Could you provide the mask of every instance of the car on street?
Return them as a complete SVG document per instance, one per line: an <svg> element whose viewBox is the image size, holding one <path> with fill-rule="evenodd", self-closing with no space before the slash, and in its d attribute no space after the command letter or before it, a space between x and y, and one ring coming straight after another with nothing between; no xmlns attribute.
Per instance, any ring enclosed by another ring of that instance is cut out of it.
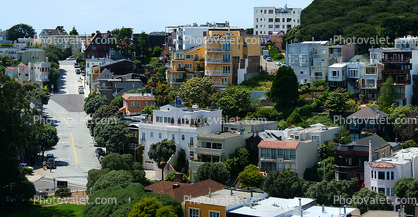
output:
<svg viewBox="0 0 418 217"><path fill-rule="evenodd" d="M29 168L33 170L33 167L29 166L25 163L20 163L19 166L19 168Z"/></svg>
<svg viewBox="0 0 418 217"><path fill-rule="evenodd" d="M281 66L285 63L282 63L284 62L278 61L274 63L277 64L275 65Z"/></svg>
<svg viewBox="0 0 418 217"><path fill-rule="evenodd" d="M78 68L79 67L78 63L74 63L74 68Z"/></svg>
<svg viewBox="0 0 418 217"><path fill-rule="evenodd" d="M97 142L97 140L96 142L93 138L93 141L94 147L100 147Z"/></svg>
<svg viewBox="0 0 418 217"><path fill-rule="evenodd" d="M48 160L50 158L55 159L54 155L52 154L47 154L46 159Z"/></svg>
<svg viewBox="0 0 418 217"><path fill-rule="evenodd" d="M267 57L266 60L267 61L271 62L272 60L272 58L271 57Z"/></svg>
<svg viewBox="0 0 418 217"><path fill-rule="evenodd" d="M105 156L106 155L105 151L101 148L97 148L95 152L96 152L96 157L99 158L101 156Z"/></svg>
<svg viewBox="0 0 418 217"><path fill-rule="evenodd" d="M75 69L76 74L80 74L80 69Z"/></svg>
<svg viewBox="0 0 418 217"><path fill-rule="evenodd" d="M66 59L68 60L75 60L75 57L73 56L71 56Z"/></svg>
<svg viewBox="0 0 418 217"><path fill-rule="evenodd" d="M36 190L36 195L43 197L45 197L49 194L47 193L49 192L43 191Z"/></svg>
<svg viewBox="0 0 418 217"><path fill-rule="evenodd" d="M79 87L78 90L79 94L84 94L84 89L81 87Z"/></svg>
<svg viewBox="0 0 418 217"><path fill-rule="evenodd" d="M48 159L47 160L46 165L48 169L53 168L51 169L56 169L55 159L51 158L50 158Z"/></svg>
<svg viewBox="0 0 418 217"><path fill-rule="evenodd" d="M102 160L105 156L102 155L101 157L100 155L98 159L100 164L101 164Z"/></svg>

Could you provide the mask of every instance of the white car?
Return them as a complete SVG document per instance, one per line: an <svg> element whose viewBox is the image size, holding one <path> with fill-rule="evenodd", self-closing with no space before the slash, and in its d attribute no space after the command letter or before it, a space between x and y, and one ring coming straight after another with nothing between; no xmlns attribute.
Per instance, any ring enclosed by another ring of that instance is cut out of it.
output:
<svg viewBox="0 0 418 217"><path fill-rule="evenodd" d="M29 166L25 163L20 163L19 166L19 168L23 168L21 167L27 168L25 167L29 168L33 170L33 167Z"/></svg>

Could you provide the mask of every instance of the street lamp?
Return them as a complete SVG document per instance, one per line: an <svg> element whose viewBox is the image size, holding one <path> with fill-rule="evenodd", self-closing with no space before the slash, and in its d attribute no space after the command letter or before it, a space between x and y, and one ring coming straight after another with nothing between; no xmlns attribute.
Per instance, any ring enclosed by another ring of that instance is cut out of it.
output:
<svg viewBox="0 0 418 217"><path fill-rule="evenodd" d="M323 180L325 180L325 163L323 163L323 172L324 170ZM321 165L322 162L318 162L318 165Z"/></svg>

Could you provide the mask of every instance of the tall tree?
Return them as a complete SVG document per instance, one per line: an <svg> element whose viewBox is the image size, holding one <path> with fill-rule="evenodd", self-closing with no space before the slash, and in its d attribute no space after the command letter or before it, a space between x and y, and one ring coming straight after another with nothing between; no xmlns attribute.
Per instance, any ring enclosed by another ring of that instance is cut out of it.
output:
<svg viewBox="0 0 418 217"><path fill-rule="evenodd" d="M358 208L362 214L370 210L388 210L392 211L393 209L393 205L391 200L386 198L388 197L383 193L378 193L375 191L370 190L366 188L362 188L360 191L353 195L353 199L351 201L350 206ZM371 201L367 203L356 203L356 201ZM372 202L373 199L376 202Z"/></svg>
<svg viewBox="0 0 418 217"><path fill-rule="evenodd" d="M254 33L254 29L252 28L249 28L245 29L246 34L251 35L255 34Z"/></svg>
<svg viewBox="0 0 418 217"><path fill-rule="evenodd" d="M243 172L239 173L238 179L239 177L239 182L245 187L254 187L258 188L261 184L263 182L263 178L259 171L255 165L253 165L251 164L246 167L245 168Z"/></svg>
<svg viewBox="0 0 418 217"><path fill-rule="evenodd" d="M240 86L233 86L220 93L215 93L212 98L212 103L218 107L220 107L224 116L231 117L237 116L244 117L246 116L249 110L251 101L250 100L250 91Z"/></svg>
<svg viewBox="0 0 418 217"><path fill-rule="evenodd" d="M351 140L350 131L346 129L344 128L346 127L341 127L340 131L336 135L336 142L342 144L347 144L351 142Z"/></svg>
<svg viewBox="0 0 418 217"><path fill-rule="evenodd" d="M37 34L36 33L32 26L26 24L20 23L22 24L17 24L8 29L7 36L8 40L14 41L18 39L19 38L35 38L33 37Z"/></svg>
<svg viewBox="0 0 418 217"><path fill-rule="evenodd" d="M96 125L96 124L100 123L101 119L106 118L108 118L112 116L117 116L115 117L121 118L123 113L119 112L119 107L113 106L104 105L95 111L92 117L93 122L92 120L90 127L93 132ZM108 120L103 120L106 121Z"/></svg>
<svg viewBox="0 0 418 217"><path fill-rule="evenodd" d="M42 153L42 159L44 159L44 152L48 149L53 147L58 144L59 139L56 128L50 125L50 124L47 124L43 125L40 131L35 137L35 143L36 145L41 147Z"/></svg>
<svg viewBox="0 0 418 217"><path fill-rule="evenodd" d="M394 97L395 92L395 88L393 85L393 79L390 75L386 80L380 90L380 95L378 99L378 102L382 110L386 111L394 102L395 96Z"/></svg>
<svg viewBox="0 0 418 217"><path fill-rule="evenodd" d="M418 125L416 122L416 117L418 113L418 108L414 106L409 105L407 106L395 106L393 103L391 107L387 109L389 113L390 114L389 119L393 125L393 130L398 138L399 138L403 141L410 139L412 139L416 136L415 130Z"/></svg>
<svg viewBox="0 0 418 217"><path fill-rule="evenodd" d="M116 97L111 101L110 106L111 107L115 106L119 108L122 108L123 106L123 97L121 96L117 96L119 97Z"/></svg>
<svg viewBox="0 0 418 217"><path fill-rule="evenodd" d="M28 100L37 100L41 101L44 105L48 104L48 102L50 98L50 94L48 90L44 88L40 88L39 85L37 88L30 91L26 93L26 97L24 97Z"/></svg>
<svg viewBox="0 0 418 217"><path fill-rule="evenodd" d="M162 173L162 181L164 178L164 168L167 164L167 163L171 156L175 153L176 149L176 146L174 140L170 140L164 139L162 141L155 143L151 144L150 149L148 153L149 157L154 160L157 164L159 169L161 169Z"/></svg>
<svg viewBox="0 0 418 217"><path fill-rule="evenodd" d="M154 197L152 198L145 198L138 202L138 203L134 204L129 214L129 217L139 217L143 216L152 217L177 217L174 210L171 206L165 206Z"/></svg>
<svg viewBox="0 0 418 217"><path fill-rule="evenodd" d="M276 75L272 83L272 86L270 92L270 99L275 102L282 107L287 107L295 105L299 97L298 85L298 81L294 71L290 66L282 66L277 70Z"/></svg>
<svg viewBox="0 0 418 217"><path fill-rule="evenodd" d="M180 149L178 152L178 154L175 167L176 171L183 173L187 173L188 169L188 160L186 158L186 153L184 149Z"/></svg>
<svg viewBox="0 0 418 217"><path fill-rule="evenodd" d="M214 88L212 85L212 79L208 76L204 76L206 77L200 78L195 77L187 81L181 85L180 89L177 93L179 98L183 100L185 102L189 102L192 104L196 104L194 103L201 104L210 105L211 95L213 94Z"/></svg>
<svg viewBox="0 0 418 217"><path fill-rule="evenodd" d="M168 86L167 84L163 83L158 83L158 85L155 92L156 98L156 104L157 106L161 106L171 103L169 102L175 99L170 95L170 92L174 90L174 89Z"/></svg>
<svg viewBox="0 0 418 217"><path fill-rule="evenodd" d="M275 197L288 198L299 197L303 196L308 188L308 182L298 177L298 173L288 168L281 171L277 171L269 172L267 177L264 182L263 190L271 196Z"/></svg>
<svg viewBox="0 0 418 217"><path fill-rule="evenodd" d="M132 183L133 183L133 178L130 172L125 170L121 170L115 171L117 170L112 170L99 178L95 183L93 186L91 191L93 194L98 191L113 186L121 186L124 188L128 186Z"/></svg>
<svg viewBox="0 0 418 217"><path fill-rule="evenodd" d="M145 64L149 63L143 60L146 59L144 58L151 56L152 52L149 41L148 36L145 32L141 32L136 40L134 40L134 44L136 55L140 58L142 63Z"/></svg>
<svg viewBox="0 0 418 217"><path fill-rule="evenodd" d="M106 147L109 152L113 152L122 150L128 146L131 135L129 129L125 123L118 117L114 116L109 116L105 121L101 120L99 124L97 122L94 130L94 137L100 147Z"/></svg>
<svg viewBox="0 0 418 217"><path fill-rule="evenodd" d="M69 35L79 35L78 31L76 30L75 26L73 26L71 32L70 30Z"/></svg>
<svg viewBox="0 0 418 217"><path fill-rule="evenodd" d="M230 177L230 173L227 166L224 163L220 162L206 162L199 167L194 181L199 182L199 181L203 181L209 179L211 179L215 181L220 183L225 184L227 183Z"/></svg>
<svg viewBox="0 0 418 217"><path fill-rule="evenodd" d="M230 170L231 176L234 176L238 174L244 170L244 168L250 164L250 152L244 147L238 149L226 159L224 163L228 168Z"/></svg>
<svg viewBox="0 0 418 217"><path fill-rule="evenodd" d="M96 110L97 110L104 105L107 105L108 103L108 99L100 94L89 94L89 96L83 100L85 101L83 108L87 115L93 115Z"/></svg>
<svg viewBox="0 0 418 217"><path fill-rule="evenodd" d="M320 182L318 182L307 189L305 196L311 198L316 199L318 204L323 204L326 206L339 206L346 205L342 202L345 200L334 200L334 196L337 195L341 197L342 199L351 198L355 191L355 185L354 181L349 180L345 180L337 181L333 180L329 182L323 180Z"/></svg>
<svg viewBox="0 0 418 217"><path fill-rule="evenodd" d="M346 101L349 100L350 96L350 92L347 92L346 89L342 88L337 88L337 89L329 94L326 100L324 105L325 105L330 114L340 114L344 112L346 108Z"/></svg>
<svg viewBox="0 0 418 217"><path fill-rule="evenodd" d="M119 50L120 50L121 54L126 58L131 58L132 56L132 47L133 41L132 43L133 30L132 28L128 28L122 27L118 33L117 37L116 35L117 44L116 49Z"/></svg>

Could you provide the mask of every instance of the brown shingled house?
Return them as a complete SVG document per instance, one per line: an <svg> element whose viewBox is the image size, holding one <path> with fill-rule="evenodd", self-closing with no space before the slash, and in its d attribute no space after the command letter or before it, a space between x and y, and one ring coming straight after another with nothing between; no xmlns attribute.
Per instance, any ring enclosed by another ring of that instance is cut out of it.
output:
<svg viewBox="0 0 418 217"><path fill-rule="evenodd" d="M161 181L151 185L144 187L145 191L146 191L158 194L166 194L179 201L182 202L185 200L205 195L209 193L209 189L214 192L228 187L224 185L210 179L199 182L191 184L185 183L174 182L166 181Z"/></svg>

